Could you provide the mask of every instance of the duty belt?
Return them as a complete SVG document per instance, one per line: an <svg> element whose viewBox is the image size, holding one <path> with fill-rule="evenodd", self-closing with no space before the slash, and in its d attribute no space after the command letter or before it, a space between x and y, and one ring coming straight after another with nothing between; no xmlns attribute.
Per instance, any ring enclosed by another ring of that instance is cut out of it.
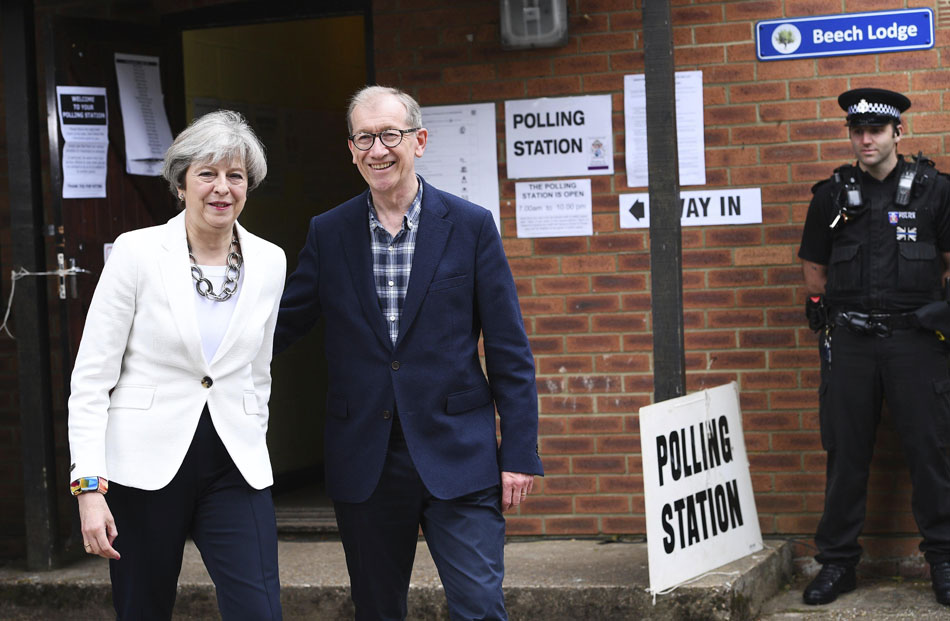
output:
<svg viewBox="0 0 950 621"><path fill-rule="evenodd" d="M865 313L854 311L834 311L834 325L842 326L857 334L889 337L894 330L915 329L921 327L914 313L898 313L876 312Z"/></svg>

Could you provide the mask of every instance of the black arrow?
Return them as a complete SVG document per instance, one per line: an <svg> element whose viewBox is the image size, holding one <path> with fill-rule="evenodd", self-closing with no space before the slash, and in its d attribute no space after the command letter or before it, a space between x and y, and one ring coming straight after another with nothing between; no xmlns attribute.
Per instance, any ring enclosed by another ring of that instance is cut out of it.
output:
<svg viewBox="0 0 950 621"><path fill-rule="evenodd" d="M630 207L629 211L638 221L642 219L645 215L644 209L645 207L643 202L639 199Z"/></svg>

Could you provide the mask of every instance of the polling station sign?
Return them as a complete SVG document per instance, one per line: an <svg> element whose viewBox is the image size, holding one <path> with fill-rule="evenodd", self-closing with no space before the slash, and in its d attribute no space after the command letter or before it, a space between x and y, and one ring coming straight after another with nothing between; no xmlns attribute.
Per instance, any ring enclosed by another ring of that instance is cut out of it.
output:
<svg viewBox="0 0 950 621"><path fill-rule="evenodd" d="M611 95L593 95L589 96L511 100L505 102L506 147L507 175L509 179L574 176L607 175L614 173L611 113Z"/></svg>
<svg viewBox="0 0 950 621"><path fill-rule="evenodd" d="M757 551L763 548L744 442L737 383L732 383L643 407L639 411L648 550L650 589L654 594Z"/></svg>
<svg viewBox="0 0 950 621"><path fill-rule="evenodd" d="M934 44L934 14L931 8L909 9L768 20L758 22L756 26L756 40L757 56L760 61L783 60L796 58L892 52L933 48Z"/></svg>

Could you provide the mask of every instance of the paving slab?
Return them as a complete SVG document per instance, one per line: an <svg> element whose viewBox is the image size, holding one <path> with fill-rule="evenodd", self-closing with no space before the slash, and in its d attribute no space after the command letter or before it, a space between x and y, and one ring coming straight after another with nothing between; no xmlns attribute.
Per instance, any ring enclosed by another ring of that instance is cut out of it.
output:
<svg viewBox="0 0 950 621"><path fill-rule="evenodd" d="M950 621L950 608L936 602L929 579L875 578L870 579L859 576L857 590L840 595L833 603L813 607L802 602L802 592L812 575L801 575L781 590L763 606L760 615L761 621L839 621L862 620L887 621L891 620Z"/></svg>
<svg viewBox="0 0 950 621"><path fill-rule="evenodd" d="M512 620L576 621L581 620L611 621L650 620L754 620L762 606L789 580L792 565L789 543L769 541L765 550L725 566L695 581L654 599L648 591L647 548L645 542L609 542L594 540L545 540L509 542L506 546L506 602ZM40 573L0 567L0 620L113 619L107 561L89 557L65 568ZM285 619L332 621L354 618L342 545L337 541L280 541L279 549L282 589L281 596ZM218 619L213 586L192 543L186 549L174 619ZM448 619L444 593L425 541L420 541L410 587L409 618L415 620Z"/></svg>

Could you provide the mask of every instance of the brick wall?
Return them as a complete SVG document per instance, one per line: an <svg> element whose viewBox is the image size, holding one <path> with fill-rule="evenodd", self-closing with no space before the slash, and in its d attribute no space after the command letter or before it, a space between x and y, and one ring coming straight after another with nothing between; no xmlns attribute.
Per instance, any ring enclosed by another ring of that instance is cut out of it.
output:
<svg viewBox="0 0 950 621"><path fill-rule="evenodd" d="M653 387L649 247L649 233L619 229L618 194L626 192L622 76L644 71L641 0L569 0L570 40L564 48L526 51L500 51L498 3L463 0L448 5L437 0L391 0L374 3L375 55L378 82L408 89L425 105L497 101L502 220L505 241L537 362L541 409L541 450L547 474L525 508L509 518L509 533L530 535L642 534L645 530L637 410L651 401ZM762 187L762 225L683 228L683 252L687 387L690 392L734 380L739 381L746 439L762 533L799 535L808 542L822 510L825 460L818 433L817 410L818 360L812 333L804 326L802 281L796 253L812 184L852 157L836 96L848 88L868 85L904 91L914 102L901 152L924 151L945 170L950 169L948 127L948 28L939 28L935 50L761 63L755 59L754 22L782 17L928 6L937 10L935 1L774 0L713 2L673 0L676 69L703 71L707 188ZM505 177L504 99L611 93L614 113L615 175L593 177L594 236L550 239L516 239L513 182ZM894 432L886 420L879 438L871 484L867 534L916 533L909 505L908 477ZM912 554L914 538L870 539L869 553L880 556Z"/></svg>

